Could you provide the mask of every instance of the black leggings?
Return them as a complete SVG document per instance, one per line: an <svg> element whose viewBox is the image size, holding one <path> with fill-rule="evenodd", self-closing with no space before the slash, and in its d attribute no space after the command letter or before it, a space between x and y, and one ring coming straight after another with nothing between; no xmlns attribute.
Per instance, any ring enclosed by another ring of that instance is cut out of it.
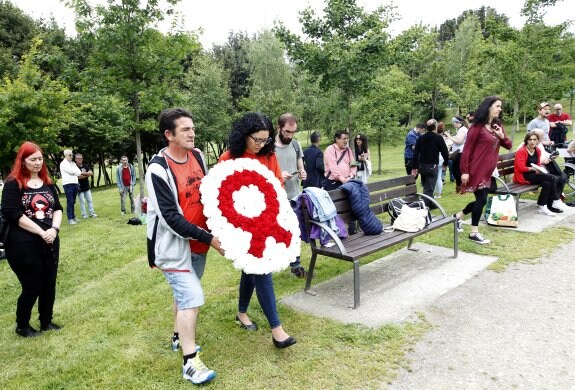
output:
<svg viewBox="0 0 575 390"><path fill-rule="evenodd" d="M57 238L52 246L46 245L40 237L39 240L33 241L20 242L10 245L6 249L6 255L9 265L16 275L22 287L22 291L17 302L16 318L17 326L21 328L29 325L32 309L37 299L38 301L39 320L42 326L50 324L52 320L55 297L59 250L59 238Z"/></svg>
<svg viewBox="0 0 575 390"><path fill-rule="evenodd" d="M482 213L483 209L487 202L487 198L489 190L489 188L484 188L475 191L474 193L475 197L475 201L471 202L464 208L462 212L466 215L471 213L472 217L471 226L478 226Z"/></svg>
<svg viewBox="0 0 575 390"><path fill-rule="evenodd" d="M452 173L455 179L456 183L456 185L460 187L462 185L461 178L460 164L461 158L461 153L458 153L452 163Z"/></svg>
<svg viewBox="0 0 575 390"><path fill-rule="evenodd" d="M528 172L523 174L524 178L528 181L533 184L537 184L541 185L540 194L536 203L540 206L552 206L553 201L559 199L559 196L557 192L558 188L558 178L551 174L538 174L534 172Z"/></svg>

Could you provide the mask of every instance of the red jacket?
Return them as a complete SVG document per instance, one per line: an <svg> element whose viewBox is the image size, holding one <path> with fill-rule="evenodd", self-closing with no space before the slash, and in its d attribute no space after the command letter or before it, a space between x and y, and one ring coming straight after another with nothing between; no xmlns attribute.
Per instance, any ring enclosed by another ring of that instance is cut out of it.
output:
<svg viewBox="0 0 575 390"><path fill-rule="evenodd" d="M527 166L527 162L528 154L527 147L524 145L518 149L515 156L514 165L514 171L513 182L520 184L532 184L524 179L524 173L529 172L531 168ZM540 149L536 146L535 151L537 155L537 164L540 165L541 157L541 153Z"/></svg>

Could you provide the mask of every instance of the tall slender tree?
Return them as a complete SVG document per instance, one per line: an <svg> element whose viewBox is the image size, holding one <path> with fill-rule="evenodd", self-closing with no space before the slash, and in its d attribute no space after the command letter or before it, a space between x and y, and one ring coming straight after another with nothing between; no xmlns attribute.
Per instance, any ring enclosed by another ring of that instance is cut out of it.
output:
<svg viewBox="0 0 575 390"><path fill-rule="evenodd" d="M179 0L143 0L107 0L107 5L91 6L87 0L69 0L68 3L74 7L76 14L76 28L83 39L91 41L94 48L89 65L85 72L94 87L111 94L116 93L129 105L132 111L132 130L135 138L140 184L140 195L144 197L144 173L140 132L146 129L142 122L142 112L144 108L156 113L163 107L162 98L173 85L172 81L182 72L182 63L188 53L199 50L199 44L188 34L174 27L166 36L158 31L158 24L173 14L173 7Z"/></svg>

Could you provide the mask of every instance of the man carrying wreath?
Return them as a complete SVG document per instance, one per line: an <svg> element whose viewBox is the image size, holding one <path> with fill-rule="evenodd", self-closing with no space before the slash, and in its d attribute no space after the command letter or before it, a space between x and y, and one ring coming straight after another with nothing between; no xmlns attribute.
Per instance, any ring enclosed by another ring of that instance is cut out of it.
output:
<svg viewBox="0 0 575 390"><path fill-rule="evenodd" d="M173 108L162 111L159 118L159 131L166 139L168 146L160 151L151 161L146 176L146 182L148 193L148 220L147 224L148 258L150 266L161 269L173 291L175 306L175 333L172 341L180 340L183 354L183 378L195 384L206 383L215 378L215 372L207 368L200 359L195 341L195 329L200 306L204 304L204 298L200 280L205 266L206 254L210 246L223 255L219 239L208 232L200 198L199 185L207 170L202 153L195 146L195 129L192 114L182 108Z"/></svg>

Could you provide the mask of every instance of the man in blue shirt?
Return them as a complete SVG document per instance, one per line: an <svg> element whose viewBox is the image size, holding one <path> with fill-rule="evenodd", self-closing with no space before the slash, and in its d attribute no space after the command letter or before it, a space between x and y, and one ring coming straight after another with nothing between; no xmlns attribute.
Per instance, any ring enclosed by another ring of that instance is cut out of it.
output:
<svg viewBox="0 0 575 390"><path fill-rule="evenodd" d="M426 125L423 123L418 123L415 127L409 131L406 137L405 142L404 157L405 163L405 167L407 175L411 175L413 169L418 167L412 167L412 161L414 157L414 150L418 137L426 131Z"/></svg>

